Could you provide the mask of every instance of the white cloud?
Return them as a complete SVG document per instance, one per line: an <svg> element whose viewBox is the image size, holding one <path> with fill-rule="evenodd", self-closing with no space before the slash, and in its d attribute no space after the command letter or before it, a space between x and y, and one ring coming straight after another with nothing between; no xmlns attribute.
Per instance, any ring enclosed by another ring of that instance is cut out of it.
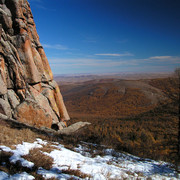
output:
<svg viewBox="0 0 180 180"><path fill-rule="evenodd" d="M126 66L137 66L142 67L147 65L148 66L167 66L167 68L169 67L169 63L174 64L180 63L180 57L173 57L172 59L172 56L166 57L168 56L163 56L166 58L163 58L159 56L153 56L155 57L150 57L146 59L134 59L136 58L126 60L120 59L116 60L112 59L105 59L87 58L49 58L49 61L52 66L72 67L88 67L86 66L93 67L105 68L112 67L110 68L121 66L121 67ZM164 63L164 59L168 60L167 61L167 63Z"/></svg>
<svg viewBox="0 0 180 180"><path fill-rule="evenodd" d="M87 58L83 58L69 59L64 58L66 59L61 58L63 59L49 59L50 64L53 66L64 66L62 67L67 66L65 67L70 66L74 67L76 66L81 67L79 66L83 67L87 66L92 67L115 67L123 65L136 65L139 63L135 60L131 60L129 61L123 60L119 61L107 60L91 59Z"/></svg>
<svg viewBox="0 0 180 180"><path fill-rule="evenodd" d="M63 50L67 50L70 49L66 46L59 44L52 45L48 44L42 44L43 47L48 49L52 49Z"/></svg>
<svg viewBox="0 0 180 180"><path fill-rule="evenodd" d="M119 57L118 59L110 58L112 57L102 59L86 57L84 58L48 58L52 70L56 71L56 73L62 72L66 73L68 72L72 73L77 72L75 73L82 72L90 73L109 72L131 71L144 72L161 72L172 71L179 65L180 61L180 57L170 56L154 56L144 59L136 59L134 58L130 59Z"/></svg>
<svg viewBox="0 0 180 180"><path fill-rule="evenodd" d="M172 63L179 64L180 62L180 57L176 56L155 56L151 57L147 58L149 59L145 59L151 62L159 62L164 63L162 62L167 63Z"/></svg>
<svg viewBox="0 0 180 180"><path fill-rule="evenodd" d="M161 59L159 60L164 59L168 59L172 57L173 56L154 56L149 58L150 59Z"/></svg>
<svg viewBox="0 0 180 180"><path fill-rule="evenodd" d="M127 53L129 52L120 54L112 53L106 53L100 54L96 54L94 55L101 56L112 56L116 57L129 56L135 56L131 53Z"/></svg>

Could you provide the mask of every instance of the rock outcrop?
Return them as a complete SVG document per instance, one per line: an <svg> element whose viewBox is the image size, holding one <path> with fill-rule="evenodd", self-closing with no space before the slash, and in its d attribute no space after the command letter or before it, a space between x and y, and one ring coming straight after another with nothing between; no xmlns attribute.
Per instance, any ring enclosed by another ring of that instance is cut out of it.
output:
<svg viewBox="0 0 180 180"><path fill-rule="evenodd" d="M65 121L70 119L65 106L57 83L53 79L53 75L43 48L39 40L29 3L25 0L0 0L0 113L24 123L38 127L46 127L50 128L63 129L66 125Z"/></svg>
<svg viewBox="0 0 180 180"><path fill-rule="evenodd" d="M75 123L71 125L66 128L62 129L58 131L60 133L58 134L67 135L72 135L78 131L80 129L86 126L91 125L91 123L87 122L80 122L82 121Z"/></svg>

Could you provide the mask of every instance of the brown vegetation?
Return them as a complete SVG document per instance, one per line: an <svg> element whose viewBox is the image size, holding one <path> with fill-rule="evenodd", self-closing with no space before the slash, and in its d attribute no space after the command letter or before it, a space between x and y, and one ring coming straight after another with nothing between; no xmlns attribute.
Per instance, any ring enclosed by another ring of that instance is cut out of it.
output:
<svg viewBox="0 0 180 180"><path fill-rule="evenodd" d="M4 145L13 149L15 148L15 145L20 144L23 142L29 142L33 143L36 139L36 138L40 138L49 140L52 138L45 135L43 135L41 131L37 132L24 126L17 125L8 121L0 120L0 130L1 128L0 135L0 145ZM10 162L9 158L12 156L12 153L4 152L5 151L0 151L0 170L12 175L18 173L24 172L24 171L29 173L35 177L37 179L41 179L43 180L42 176L37 174L36 172L39 166L40 165L44 167L47 165L48 168L52 163L50 165L50 161L48 156L43 156L43 154L39 152L39 148L36 152L35 148L34 150L31 150L29 156L28 155L24 157L26 159L31 161L35 163L35 165L32 169L24 167L22 167L21 163L17 162L15 164ZM1 163L5 163L5 167L3 164ZM41 157L43 158L38 158Z"/></svg>
<svg viewBox="0 0 180 180"><path fill-rule="evenodd" d="M18 173L26 172L30 174L36 178L34 179L42 180L46 179L42 177L42 175L37 174L37 171L39 167L41 167L47 170L49 170L52 168L53 160L49 155L44 154L44 152L49 153L55 149L53 141L54 142L60 142L60 139L57 134L49 133L44 132L46 131L39 130L35 128L30 128L25 125L21 124L17 124L13 122L9 121L5 121L0 119L0 129L1 127L0 136L0 145L4 145L11 148L11 149L15 149L15 145L20 144L23 142L32 142L32 143L37 139L35 138L40 138L47 141L48 143L41 148L35 148L31 150L30 150L29 154L22 157L23 158L29 161L34 163L34 164L33 168L31 168L23 167L21 163L18 161L15 163L10 162L10 158L13 154L14 153L2 151L0 147L0 171L6 172L7 173L11 175ZM63 173L80 177L81 178L85 177L89 177L90 176L83 173L78 170L74 170L70 168L62 171L59 173ZM49 179L56 180L56 178L55 178L51 178ZM72 145L68 145L71 146L72 149ZM61 143L63 143L62 140Z"/></svg>
<svg viewBox="0 0 180 180"><path fill-rule="evenodd" d="M86 178L90 178L90 175L82 173L80 170L74 170L69 167L67 170L62 170L62 174L63 173L76 176L76 177L83 178L83 179Z"/></svg>
<svg viewBox="0 0 180 180"><path fill-rule="evenodd" d="M164 99L164 95L159 89L152 86L147 82L145 80L141 81L119 80L111 80L107 79L109 80L104 80L90 81L83 83L78 84L73 84L61 86L61 91L63 95L64 99L70 115L75 114L87 115L101 117L110 117L108 118L116 117L120 118L121 117L125 117L139 114L143 112L146 112L154 108L157 102Z"/></svg>
<svg viewBox="0 0 180 180"><path fill-rule="evenodd" d="M98 111L93 114L88 114L86 110L82 114L77 111L71 111L71 124L80 121L87 121L93 123L91 125L79 130L74 136L64 136L58 137L57 134L51 135L47 133L43 133L43 131L18 125L0 120L0 144L5 145L13 149L14 145L24 142L22 141L33 142L38 138L46 140L60 141L59 137L65 141L63 142L69 146L67 147L72 147L81 141L85 141L109 146L121 151L122 150L137 155L141 157L145 157L164 160L174 162L178 158L177 153L178 140L179 104L177 98L169 98L172 97L177 97L179 92L177 80L172 78L170 79L157 79L144 81L159 89L166 95L166 101L161 101L157 104L152 105L151 101L147 99L147 94L143 94L141 88L131 87L126 88L126 92L121 98L122 102L132 107L132 112L119 117L119 110L117 109L118 113L113 116L107 115L107 116L100 114L98 116ZM24 157L34 162L36 167L42 166L46 169L50 169L52 164L52 160L49 156L44 156L42 152L51 152L51 148L53 147L47 146L42 147L44 148L31 150L30 154ZM12 154L1 151L0 156L0 162L6 162L6 166L0 166L0 169L8 173L12 174L25 171L30 173L38 179L43 179L42 176L36 173L37 168L31 169L25 169L17 163L12 165L9 161L9 158ZM109 94L107 93L104 97L118 98L117 91L110 88ZM131 113L136 111L136 106L149 105L146 111L139 111L135 113ZM71 173L80 177L86 177L80 172L76 172L70 169L66 173ZM105 98L101 95L98 102L96 100L96 107L101 98ZM94 94L97 96L97 90L91 97L95 99ZM68 92L74 94L69 87ZM42 161L39 161L39 157L42 157ZM72 100L78 100L78 96L74 99ZM138 98L135 102L131 100ZM116 105L108 106L113 108ZM84 105L89 106L88 102ZM77 104L76 101L71 103ZM84 86L84 93L86 88ZM112 103L113 99L109 102ZM114 102L116 102L116 98Z"/></svg>
<svg viewBox="0 0 180 180"><path fill-rule="evenodd" d="M40 151L42 150L38 148L33 148L35 149L30 150L29 154L25 156L22 157L25 158L25 159L34 163L35 167L41 167L47 170L50 170L52 168L53 160L52 158L42 153L44 152Z"/></svg>
<svg viewBox="0 0 180 180"><path fill-rule="evenodd" d="M94 143L103 144L110 146L116 149L121 150L143 157L164 160L174 162L177 160L178 131L179 111L178 92L179 94L178 81L176 78L167 78L163 79L143 80L142 87L134 87L134 85L126 87L124 95L120 92L117 83L113 84L113 82L108 84L109 89L107 89L107 83L99 83L91 85L87 84L82 86L82 84L75 87L63 87L61 88L65 98L65 102L71 116L71 124L80 121L87 121L93 123L84 130L80 130L76 136L70 137L64 137L67 141L71 142L86 141ZM147 85L151 85L147 87L153 87L149 91L158 94L157 97L164 97L158 99L157 103L152 103L151 99L148 97L148 88L146 94L143 88L143 84ZM102 90L106 88L106 94L104 90ZM87 94L88 91L91 95Z"/></svg>
<svg viewBox="0 0 180 180"><path fill-rule="evenodd" d="M8 123L4 121L0 120L0 130L1 128L0 135L0 145L4 145L9 147L14 148L14 145L22 143L23 141L30 142L34 142L37 137L41 137L41 135L38 136L38 135L29 129L28 128L16 129L15 127Z"/></svg>

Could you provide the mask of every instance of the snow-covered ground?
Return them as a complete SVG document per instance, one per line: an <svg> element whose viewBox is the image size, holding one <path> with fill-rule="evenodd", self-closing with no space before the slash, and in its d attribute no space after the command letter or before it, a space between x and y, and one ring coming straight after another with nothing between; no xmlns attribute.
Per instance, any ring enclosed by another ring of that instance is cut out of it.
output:
<svg viewBox="0 0 180 180"><path fill-rule="evenodd" d="M22 144L16 145L15 151L5 146L0 146L1 151L9 152L13 154L10 158L10 162L14 163L21 162L22 166L30 168L34 167L34 163L28 161L21 157L30 153L28 152L34 148L40 148L49 144L51 146L54 148L50 153L46 152L43 152L44 154L53 158L53 164L52 169L46 170L39 166L37 173L42 175L46 180L53 177L59 179L71 179L69 178L77 179L81 179L79 176L71 175L71 173L65 173L69 170L73 171L77 171L87 175L86 179L100 180L113 179L145 179L149 178L154 179L176 179L180 178L180 174L175 171L170 164L163 162L154 161L149 159L144 159L128 154L123 153L119 153L111 149L104 149L103 156L97 155L94 157L89 153L89 149L85 144L81 145L73 150L69 150L62 145L58 143L50 143L45 141L38 139L33 143L23 142ZM35 178L26 172L20 173L21 174L10 175L4 172L0 171L0 180L12 179L19 180L30 180Z"/></svg>

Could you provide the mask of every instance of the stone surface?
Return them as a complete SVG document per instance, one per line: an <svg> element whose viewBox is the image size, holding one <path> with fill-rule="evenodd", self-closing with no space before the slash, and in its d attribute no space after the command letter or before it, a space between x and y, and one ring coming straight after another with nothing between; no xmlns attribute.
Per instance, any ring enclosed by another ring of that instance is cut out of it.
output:
<svg viewBox="0 0 180 180"><path fill-rule="evenodd" d="M18 106L17 107L15 111L15 113L14 117L20 122L22 122L39 128L40 127L46 127L51 128L52 123L52 119L50 115L45 112L35 101L27 100L26 100Z"/></svg>
<svg viewBox="0 0 180 180"><path fill-rule="evenodd" d="M0 86L0 113L9 116L13 115L19 121L39 127L47 127L56 126L57 130L65 127L66 125L65 121L70 119L63 101L62 96L56 82L53 79L53 75L43 48L39 40L29 3L25 0L0 0Z"/></svg>
<svg viewBox="0 0 180 180"><path fill-rule="evenodd" d="M2 56L0 56L0 87L1 85L0 91L0 95L3 95L7 93L7 84L6 86L7 82L6 84L5 73L5 67L4 58L3 60Z"/></svg>
<svg viewBox="0 0 180 180"><path fill-rule="evenodd" d="M60 117L62 121L67 120L71 119L70 118L67 111L65 106L64 103L63 98L60 92L60 90L56 82L53 80L54 81L50 82L50 84L54 89L54 95L59 111L60 115L61 115Z"/></svg>
<svg viewBox="0 0 180 180"><path fill-rule="evenodd" d="M57 115L59 118L60 116L59 109L58 109L54 95L54 91L48 88L43 88L42 94L49 100L49 103L53 110Z"/></svg>
<svg viewBox="0 0 180 180"><path fill-rule="evenodd" d="M8 90L7 94L8 96L8 100L12 108L15 109L20 103L20 101L18 97L15 92L11 89L12 90Z"/></svg>
<svg viewBox="0 0 180 180"><path fill-rule="evenodd" d="M88 122L78 122L76 123L75 123L70 126L66 128L64 128L58 131L61 135L62 134L69 135L74 133L81 128L84 128L82 127L92 124Z"/></svg>
<svg viewBox="0 0 180 180"><path fill-rule="evenodd" d="M44 96L38 91L32 87L30 85L30 92L33 96L40 107L45 110L45 112L51 116L53 120L54 125L56 122L58 125L59 121L58 118L54 111L52 109L49 103L47 98Z"/></svg>
<svg viewBox="0 0 180 180"><path fill-rule="evenodd" d="M1 98L0 99L0 113L5 115L9 117L10 119L12 117L12 113L10 105L7 100L5 100Z"/></svg>
<svg viewBox="0 0 180 180"><path fill-rule="evenodd" d="M0 91L0 95L3 95L7 93L7 87L4 82L0 74L0 87L1 85Z"/></svg>

